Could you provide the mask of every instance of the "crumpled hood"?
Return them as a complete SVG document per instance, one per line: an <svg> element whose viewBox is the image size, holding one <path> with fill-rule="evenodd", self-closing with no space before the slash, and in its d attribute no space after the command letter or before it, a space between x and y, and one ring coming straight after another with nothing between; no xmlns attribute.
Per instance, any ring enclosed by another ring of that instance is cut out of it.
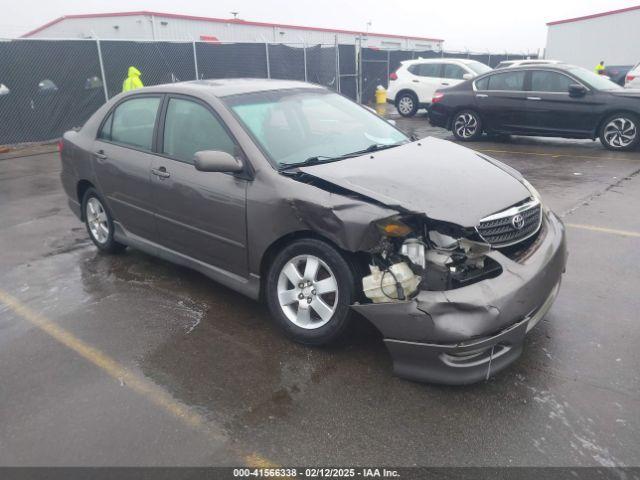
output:
<svg viewBox="0 0 640 480"><path fill-rule="evenodd" d="M374 153L331 163L302 167L301 171L373 199L388 206L425 214L431 219L449 222L465 227L475 227L481 218L505 209L532 196L527 188L515 177L517 173L499 162L487 159L474 151L451 142L429 137L419 141Z"/></svg>
<svg viewBox="0 0 640 480"><path fill-rule="evenodd" d="M141 73L136 67L132 66L130 66L128 70L128 75L129 77L136 76L140 76L141 74Z"/></svg>

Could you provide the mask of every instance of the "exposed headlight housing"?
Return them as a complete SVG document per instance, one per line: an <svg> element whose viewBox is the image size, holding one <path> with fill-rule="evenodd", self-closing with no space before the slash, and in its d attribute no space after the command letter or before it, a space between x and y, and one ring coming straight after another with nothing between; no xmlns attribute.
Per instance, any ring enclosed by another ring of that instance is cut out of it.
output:
<svg viewBox="0 0 640 480"><path fill-rule="evenodd" d="M413 231L411 227L407 225L398 218L396 217L391 217L377 222L377 226L384 235L388 237L394 237L398 238L405 237Z"/></svg>

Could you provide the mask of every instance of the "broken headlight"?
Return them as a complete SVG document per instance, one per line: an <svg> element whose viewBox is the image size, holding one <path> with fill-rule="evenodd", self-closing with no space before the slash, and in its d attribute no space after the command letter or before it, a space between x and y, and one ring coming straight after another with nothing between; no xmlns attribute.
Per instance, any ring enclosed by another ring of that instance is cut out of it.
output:
<svg viewBox="0 0 640 480"><path fill-rule="evenodd" d="M380 230L385 236L390 237L405 237L413 231L411 227L407 225L397 217L392 217L385 219L378 222L377 225Z"/></svg>

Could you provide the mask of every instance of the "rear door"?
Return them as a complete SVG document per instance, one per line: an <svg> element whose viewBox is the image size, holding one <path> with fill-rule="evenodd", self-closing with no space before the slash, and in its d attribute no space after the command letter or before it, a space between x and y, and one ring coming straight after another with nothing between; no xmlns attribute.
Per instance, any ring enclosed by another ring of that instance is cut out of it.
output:
<svg viewBox="0 0 640 480"><path fill-rule="evenodd" d="M209 105L195 98L177 95L169 95L164 105L158 140L158 153L152 166L152 186L158 233L157 243L170 249L205 263L242 276L247 275L246 224L246 190L248 181L243 176L217 172L202 172L195 169L194 154L199 151L210 150L224 151L233 155L242 157L241 151L221 120Z"/></svg>
<svg viewBox="0 0 640 480"><path fill-rule="evenodd" d="M155 234L155 223L153 215L153 205L150 187L150 171L154 157L153 152L154 136L162 95L137 95L128 98L116 105L103 123L94 144L93 154L93 163L99 190L103 195L117 222L124 226L127 231L145 238L152 238Z"/></svg>
<svg viewBox="0 0 640 480"><path fill-rule="evenodd" d="M420 63L409 66L409 70L413 75L411 82L414 90L417 94L419 98L419 103L424 104L430 104L434 94L437 89L440 88L442 69L442 63Z"/></svg>
<svg viewBox="0 0 640 480"><path fill-rule="evenodd" d="M598 119L600 109L593 108L598 105L598 96L591 90L585 87L587 91L584 96L572 97L569 93L569 85L581 83L569 75L555 71L540 69L541 70L530 70L526 98L527 128L532 132L544 135L560 135L577 136L590 135Z"/></svg>
<svg viewBox="0 0 640 480"><path fill-rule="evenodd" d="M526 72L521 70L513 71L506 69L500 72L486 76L474 82L474 87L477 105L480 111L485 127L493 131L509 133L514 133L524 130L526 125L526 116L525 107L526 103L524 91Z"/></svg>
<svg viewBox="0 0 640 480"><path fill-rule="evenodd" d="M464 81L464 74L471 73L461 66L456 64L444 64L443 67L440 88L446 88L460 84Z"/></svg>

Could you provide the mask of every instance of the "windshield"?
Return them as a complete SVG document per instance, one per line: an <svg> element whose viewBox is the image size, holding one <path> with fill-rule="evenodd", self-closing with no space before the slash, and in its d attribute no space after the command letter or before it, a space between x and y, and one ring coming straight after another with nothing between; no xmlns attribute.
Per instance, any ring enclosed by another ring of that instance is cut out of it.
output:
<svg viewBox="0 0 640 480"><path fill-rule="evenodd" d="M476 61L472 61L464 64L476 73L476 74L480 75L488 72L492 70L492 68L480 62Z"/></svg>
<svg viewBox="0 0 640 480"><path fill-rule="evenodd" d="M624 88L619 85L611 81L607 76L599 75L581 67L570 68L569 71L571 73L594 88L598 90L612 90Z"/></svg>
<svg viewBox="0 0 640 480"><path fill-rule="evenodd" d="M301 163L310 159L329 160L363 150L394 145L410 141L405 135L381 118L338 94L322 90L295 90L260 92L223 99L236 115L257 142L278 167Z"/></svg>

